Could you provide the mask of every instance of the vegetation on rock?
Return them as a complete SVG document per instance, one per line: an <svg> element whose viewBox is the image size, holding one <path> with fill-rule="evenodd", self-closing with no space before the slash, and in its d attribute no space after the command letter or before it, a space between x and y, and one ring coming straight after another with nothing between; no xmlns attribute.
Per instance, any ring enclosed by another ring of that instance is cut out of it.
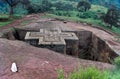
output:
<svg viewBox="0 0 120 79"><path fill-rule="evenodd" d="M89 67L85 69L79 68L77 68L79 69L71 73L66 76L65 77L62 70L58 70L58 79L120 79L120 74L119 76L120 70L120 57L117 57L114 62L116 66L116 68L108 71L99 70L93 67Z"/></svg>
<svg viewBox="0 0 120 79"><path fill-rule="evenodd" d="M108 79L108 75L107 71L100 71L97 69L93 67L90 67L85 69L79 68L78 70L71 73L65 77L63 74L63 71L61 70L59 70L58 75L59 73L58 79Z"/></svg>
<svg viewBox="0 0 120 79"><path fill-rule="evenodd" d="M82 12L80 11L84 12L88 11L91 7L91 4L89 2L85 1L80 1L77 6L78 11Z"/></svg>
<svg viewBox="0 0 120 79"><path fill-rule="evenodd" d="M111 8L107 10L109 11L105 14L104 18L104 22L107 23L110 28L112 28L112 26L120 27L118 26L120 26L119 22L120 24L119 19L119 12L120 11L116 10L116 8Z"/></svg>

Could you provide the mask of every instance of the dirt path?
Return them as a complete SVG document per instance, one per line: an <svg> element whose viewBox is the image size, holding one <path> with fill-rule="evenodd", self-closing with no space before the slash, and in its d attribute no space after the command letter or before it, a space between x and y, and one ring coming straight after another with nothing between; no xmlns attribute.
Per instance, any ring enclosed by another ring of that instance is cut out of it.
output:
<svg viewBox="0 0 120 79"><path fill-rule="evenodd" d="M12 22L12 23L0 28L0 30L11 28L20 24L21 22L29 20L35 20L39 18L41 16L37 14L32 14L34 15L29 15L25 16L21 19L16 20ZM42 15L42 14L41 13L41 15Z"/></svg>

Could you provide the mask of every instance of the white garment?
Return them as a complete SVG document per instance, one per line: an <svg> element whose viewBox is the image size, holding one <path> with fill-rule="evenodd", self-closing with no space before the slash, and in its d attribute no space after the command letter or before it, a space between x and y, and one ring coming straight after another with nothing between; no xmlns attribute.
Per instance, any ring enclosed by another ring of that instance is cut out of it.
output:
<svg viewBox="0 0 120 79"><path fill-rule="evenodd" d="M13 72L17 72L18 71L17 68L16 63L12 63L11 70Z"/></svg>

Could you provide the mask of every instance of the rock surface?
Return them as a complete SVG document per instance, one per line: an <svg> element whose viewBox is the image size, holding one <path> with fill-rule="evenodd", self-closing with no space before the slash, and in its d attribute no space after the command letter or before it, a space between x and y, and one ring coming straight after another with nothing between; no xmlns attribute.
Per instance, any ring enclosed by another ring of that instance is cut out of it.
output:
<svg viewBox="0 0 120 79"><path fill-rule="evenodd" d="M57 70L62 68L64 70L65 74L72 71L73 69L77 68L78 64L79 65L83 67L86 67L95 66L99 69L108 69L114 66L104 63L89 61L75 58L68 56L63 55L46 49L36 48L25 43L20 41L13 41L5 39L0 38L0 79L57 79ZM18 68L18 72L17 73L13 73L10 71L11 65L14 62L16 62Z"/></svg>

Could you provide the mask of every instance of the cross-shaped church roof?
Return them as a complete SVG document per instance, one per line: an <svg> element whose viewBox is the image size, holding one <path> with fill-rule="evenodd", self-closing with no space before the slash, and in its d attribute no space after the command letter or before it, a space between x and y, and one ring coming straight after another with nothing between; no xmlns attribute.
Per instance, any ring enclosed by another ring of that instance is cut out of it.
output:
<svg viewBox="0 0 120 79"><path fill-rule="evenodd" d="M25 35L25 40L33 40L38 39L39 40L38 45L52 45L50 44L57 45L66 45L65 40L78 40L78 37L74 34L76 33L70 32L62 32L60 29L56 28L58 29L55 28L53 29L40 29L40 32L27 32L26 37Z"/></svg>

